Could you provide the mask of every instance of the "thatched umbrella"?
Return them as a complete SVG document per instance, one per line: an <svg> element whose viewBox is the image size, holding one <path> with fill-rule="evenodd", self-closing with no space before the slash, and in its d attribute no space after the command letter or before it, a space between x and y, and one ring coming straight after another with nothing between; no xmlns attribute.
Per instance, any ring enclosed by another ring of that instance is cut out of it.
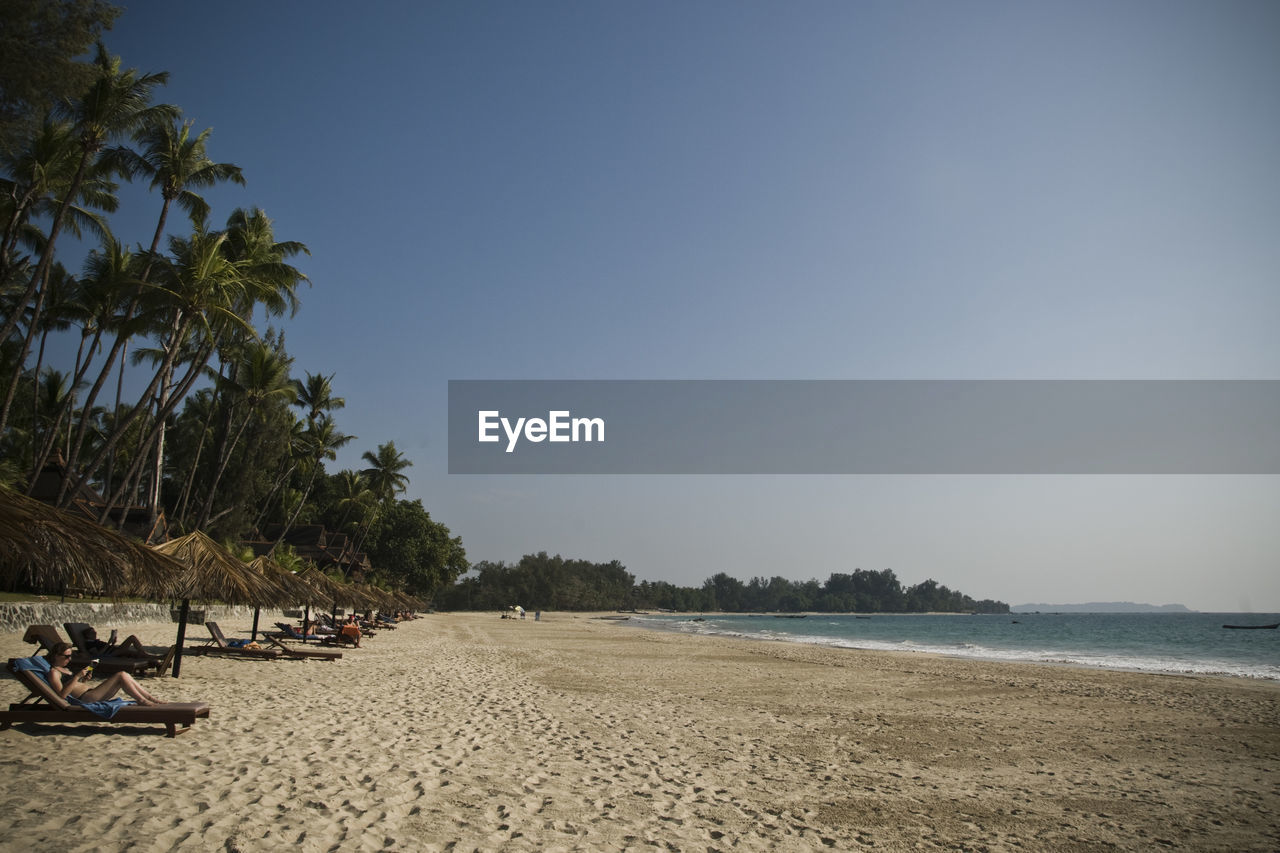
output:
<svg viewBox="0 0 1280 853"><path fill-rule="evenodd" d="M324 599L318 590L289 570L264 555L255 558L247 566L260 574L279 591L278 601L282 603L311 605ZM256 640L261 606L255 606L254 620L251 632L251 640Z"/></svg>
<svg viewBox="0 0 1280 853"><path fill-rule="evenodd" d="M305 609L303 621L303 642L305 642L311 622L310 617L310 611L313 605L318 610L322 605L333 603L336 610L336 602L343 593L341 585L331 579L315 567L310 566L297 574L297 578L310 587L314 593L314 597L305 600Z"/></svg>
<svg viewBox="0 0 1280 853"><path fill-rule="evenodd" d="M43 503L0 488L0 578L7 587L19 581L33 589L77 587L98 590L113 598L131 594L162 600L171 596L183 571L181 564L137 541L110 530L84 517L53 508Z"/></svg>
<svg viewBox="0 0 1280 853"><path fill-rule="evenodd" d="M317 588L323 600L332 606L332 617L336 624L336 612L339 605L347 605L353 610L371 605L371 598L352 584L333 580L314 566L298 574L303 580Z"/></svg>
<svg viewBox="0 0 1280 853"><path fill-rule="evenodd" d="M380 610L385 610L395 606L395 598L388 592L370 584L355 584L356 589L366 597L368 601L367 605Z"/></svg>
<svg viewBox="0 0 1280 853"><path fill-rule="evenodd" d="M396 605L396 610L405 610L410 611L425 610L426 606L424 602L402 590L395 593Z"/></svg>
<svg viewBox="0 0 1280 853"><path fill-rule="evenodd" d="M155 547L155 551L172 556L187 567L174 598L182 599L179 618L176 655L173 666L173 678L179 676L184 643L187 617L191 600L219 600L229 604L248 605L268 605L278 603L282 593L261 575L236 558L200 531L195 531L187 535Z"/></svg>

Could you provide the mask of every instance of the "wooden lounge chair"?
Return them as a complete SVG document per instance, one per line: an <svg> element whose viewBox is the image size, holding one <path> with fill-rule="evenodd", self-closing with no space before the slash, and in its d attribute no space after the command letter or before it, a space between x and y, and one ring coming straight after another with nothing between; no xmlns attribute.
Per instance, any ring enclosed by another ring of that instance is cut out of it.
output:
<svg viewBox="0 0 1280 853"><path fill-rule="evenodd" d="M142 659L109 655L99 657L99 663L94 670L100 675L107 675L123 671L136 676L145 674L146 670L157 667L157 662ZM25 642L36 643L39 650L45 650L60 642L66 642L52 625L30 625L23 637ZM96 657L78 648L73 651L70 667L78 670Z"/></svg>
<svg viewBox="0 0 1280 853"><path fill-rule="evenodd" d="M156 675L163 675L172 659L171 653L166 664L166 655L152 654L142 648L140 653L126 654L116 651L96 655L101 660L97 669L105 675L117 671L128 671L132 674L139 675L139 669L134 666L133 661L143 661L146 665L145 669L154 669ZM92 627L86 623L64 622L64 627L73 644L82 655L91 657L96 656L87 648L86 637L86 630Z"/></svg>
<svg viewBox="0 0 1280 853"><path fill-rule="evenodd" d="M105 719L82 707L73 705L57 694L37 672L16 669L17 659L9 659L9 670L31 694L21 702L10 704L8 711L0 711L0 730L6 730L16 723L61 723L76 724L95 723L118 724L164 724L168 737L175 737L188 731L197 718L208 718L211 707L205 702L171 703L151 706L127 705L119 709L111 719Z"/></svg>
<svg viewBox="0 0 1280 853"><path fill-rule="evenodd" d="M43 651L51 648L59 642L66 642L53 625L44 625L30 624L23 637L24 642L37 644L37 651Z"/></svg>
<svg viewBox="0 0 1280 853"><path fill-rule="evenodd" d="M283 653L278 649L257 649L237 647L230 645L217 623L213 621L206 621L205 625L211 636L203 649L203 653L210 654L218 654L237 657L274 660L282 657Z"/></svg>
<svg viewBox="0 0 1280 853"><path fill-rule="evenodd" d="M279 649L285 657L297 659L308 659L330 661L342 659L342 652L338 651L315 649L306 649L287 645L274 635L264 634L265 638L275 649Z"/></svg>
<svg viewBox="0 0 1280 853"><path fill-rule="evenodd" d="M335 634L312 634L304 635L292 625L284 622L274 622L281 631L268 633L264 631L264 636L272 637L281 641L296 641L304 643L310 641L328 645L339 645Z"/></svg>

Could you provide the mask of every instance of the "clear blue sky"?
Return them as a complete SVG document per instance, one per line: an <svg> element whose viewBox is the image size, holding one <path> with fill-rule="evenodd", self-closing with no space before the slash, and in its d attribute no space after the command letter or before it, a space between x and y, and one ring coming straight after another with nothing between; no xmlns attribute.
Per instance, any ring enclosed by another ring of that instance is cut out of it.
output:
<svg viewBox="0 0 1280 853"><path fill-rule="evenodd" d="M106 43L131 66L173 74L161 96L212 132L210 154L243 167L248 185L208 193L218 222L236 206L259 205L276 221L277 236L310 245L303 311L285 327L298 370L331 374L347 404L338 425L359 438L339 464L359 468L359 453L391 439L414 460L410 493L464 540L470 559L513 560L536 550L624 563L638 578L696 584L714 573L824 579L833 571L892 568L906 584L932 578L977 597L1022 601L1139 600L1221 610L1280 611L1280 482L1274 477L469 477L446 474L446 381L489 378L1280 379L1280 6L1273 2L858 3L847 2L543 3L130 2ZM126 241L147 241L159 202L136 190L115 225Z"/></svg>

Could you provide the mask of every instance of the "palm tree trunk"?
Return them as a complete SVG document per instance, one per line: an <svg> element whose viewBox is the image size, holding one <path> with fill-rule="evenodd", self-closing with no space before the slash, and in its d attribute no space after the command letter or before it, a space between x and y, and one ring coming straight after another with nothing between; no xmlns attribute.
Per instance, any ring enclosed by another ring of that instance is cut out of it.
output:
<svg viewBox="0 0 1280 853"><path fill-rule="evenodd" d="M185 528L188 505L203 449L211 423L213 412L212 407L203 424L192 464L177 507L175 511L176 519L180 529Z"/></svg>
<svg viewBox="0 0 1280 853"><path fill-rule="evenodd" d="M216 455L219 465L224 465L223 460L229 457L229 453L227 449L233 418L233 406L229 400L223 408L221 428L218 434L219 438L216 451ZM212 487L206 495L202 504L200 513L194 529L202 529L210 520L216 495ZM238 364L233 359L227 366L227 378L229 383L234 385L238 376Z"/></svg>
<svg viewBox="0 0 1280 853"><path fill-rule="evenodd" d="M152 480L147 502L149 520L153 525L158 517L163 472L164 454L167 420L162 418L156 423L155 428L157 435L154 444L155 449L152 464ZM167 408L170 395L171 376L167 376L161 385L160 396L157 401L157 409L162 410Z"/></svg>
<svg viewBox="0 0 1280 853"><path fill-rule="evenodd" d="M39 333L40 342L36 351L37 357L34 372L37 382L43 365L43 359L45 352L47 343L47 339L51 330L47 327ZM33 395L32 420L33 425L38 421L39 405L39 393Z"/></svg>
<svg viewBox="0 0 1280 853"><path fill-rule="evenodd" d="M140 494L145 465L141 464L133 464L120 484L118 500L114 494L106 503L98 522L105 525L112 510L117 506L127 507L136 503L136 498ZM146 459L153 440L153 433L143 430L139 435L133 458L140 461ZM116 530L122 530L127 517L127 512L122 512L116 526Z"/></svg>
<svg viewBox="0 0 1280 853"><path fill-rule="evenodd" d="M254 525L254 529L261 530L261 526L269 510L272 500L277 492L292 474L297 466L295 461L281 476L277 477L276 482L264 500L263 507L259 515L255 520Z"/></svg>
<svg viewBox="0 0 1280 853"><path fill-rule="evenodd" d="M353 544L353 551L359 552L367 536L371 529L372 524L376 519L379 513L381 507L377 506L371 514L360 537L359 541Z"/></svg>
<svg viewBox="0 0 1280 853"><path fill-rule="evenodd" d="M81 453L88 430L89 420L87 415L93 408L98 396L114 368L115 362L127 348L128 337L123 327L117 334L112 348L107 355L106 360L87 396L82 411L85 415L81 419L67 461L67 468L69 472L77 470ZM69 478L65 478L55 502L57 506L63 506L69 485ZM129 316L136 308L137 296L141 294L135 294L135 298L126 312ZM120 384L117 388L117 404L114 412L118 414L120 406ZM124 360L121 360L119 383L123 382ZM101 460L94 464L94 471Z"/></svg>
<svg viewBox="0 0 1280 853"><path fill-rule="evenodd" d="M5 280L11 268L11 260L19 238L20 227L29 214L31 205L36 197L35 184L31 184L24 193L21 199L17 201L9 221L0 240L0 280Z"/></svg>
<svg viewBox="0 0 1280 853"><path fill-rule="evenodd" d="M149 400L153 398L166 371L170 369L177 356L178 348L174 347L166 356L165 361L156 372L148 386L143 392L138 403L124 417L116 420L111 433L82 473L76 477L69 490L72 493L95 472L107 455L113 451L121 438L125 429L141 416ZM183 322L178 339L185 334L193 319L187 318ZM60 507L64 506L68 499L65 493L58 503ZM64 491L68 490L64 483Z"/></svg>
<svg viewBox="0 0 1280 853"><path fill-rule="evenodd" d="M139 470L145 463L147 453L153 446L155 440L164 430L156 424L162 424L184 397L211 357L216 342L211 342L204 345L192 362L176 393L172 394L167 402L157 407L156 421L147 433L143 443L143 449L134 459L121 485L107 502L99 519L100 523L104 523L111 510L115 507L126 492L124 487L131 478L136 478ZM171 369L173 357L176 353L176 347L174 352L166 361ZM139 410L136 406L132 416ZM104 455L100 450L99 457Z"/></svg>
<svg viewBox="0 0 1280 853"><path fill-rule="evenodd" d="M227 448L226 452L219 461L213 478L210 484L206 505L212 507L218 486L236 446L252 419L254 413L252 408L250 408Z"/></svg>
<svg viewBox="0 0 1280 853"><path fill-rule="evenodd" d="M128 305L118 321L121 327L106 361L85 402L84 411L91 410L103 385L110 374L117 357L121 359L116 391L116 403L114 411L118 413L121 404L123 379L127 357L129 336L125 334L125 329L136 311L156 255L171 201L166 198L163 203L147 262ZM77 433L74 447L68 458L68 472L76 470L86 433L87 421L83 418ZM64 479L55 504L61 507L65 501L68 477ZM114 469L114 445L111 452L111 468ZM106 481L108 490L111 477L110 470ZM100 464L100 459L92 468Z"/></svg>
<svg viewBox="0 0 1280 853"><path fill-rule="evenodd" d="M125 369L128 359L128 341L126 340L122 349L119 368L117 372L115 402L113 412L118 414L121 406ZM116 457L113 450L106 460L107 468L104 478L104 490L109 492L113 481Z"/></svg>
<svg viewBox="0 0 1280 853"><path fill-rule="evenodd" d="M0 411L0 434L4 433L14 399L24 373L24 366L38 327L44 299L47 292L47 287L41 286L37 293L34 307L29 326L23 337L23 342L15 362L15 368ZM38 373L34 379L38 385ZM1 336L0 340L6 340Z"/></svg>
<svg viewBox="0 0 1280 853"><path fill-rule="evenodd" d="M67 193L63 197L53 220L41 259L20 301L16 303L13 313L0 328L0 341L7 340L16 326L23 307L31 302L32 297L36 296L35 309L30 322L32 330L38 326L40 312L57 240L71 202L79 193L91 152L86 148L82 153L77 169ZM13 377L0 414L0 435L4 434L8 420L12 401L29 350L27 341L15 363Z"/></svg>
<svg viewBox="0 0 1280 853"><path fill-rule="evenodd" d="M308 480L307 486L303 493L298 505L289 519L283 526L281 531L268 553L268 557L272 556L285 537L300 513L305 504L314 483L315 478L320 466L320 461L318 458L314 460L314 466Z"/></svg>

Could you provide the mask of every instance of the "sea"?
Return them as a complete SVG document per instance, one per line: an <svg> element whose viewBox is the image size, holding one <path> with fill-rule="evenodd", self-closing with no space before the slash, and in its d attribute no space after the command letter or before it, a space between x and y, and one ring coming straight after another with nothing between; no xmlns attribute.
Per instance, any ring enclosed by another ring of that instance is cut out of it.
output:
<svg viewBox="0 0 1280 853"><path fill-rule="evenodd" d="M630 624L658 630L810 644L839 648L915 652L984 660L1061 664L1140 672L1218 675L1280 681L1280 630L1225 630L1224 624L1256 625L1280 622L1280 614L1175 612L1117 613L1039 613L1001 614L890 614L858 615L808 614L804 616L765 614L630 614Z"/></svg>

